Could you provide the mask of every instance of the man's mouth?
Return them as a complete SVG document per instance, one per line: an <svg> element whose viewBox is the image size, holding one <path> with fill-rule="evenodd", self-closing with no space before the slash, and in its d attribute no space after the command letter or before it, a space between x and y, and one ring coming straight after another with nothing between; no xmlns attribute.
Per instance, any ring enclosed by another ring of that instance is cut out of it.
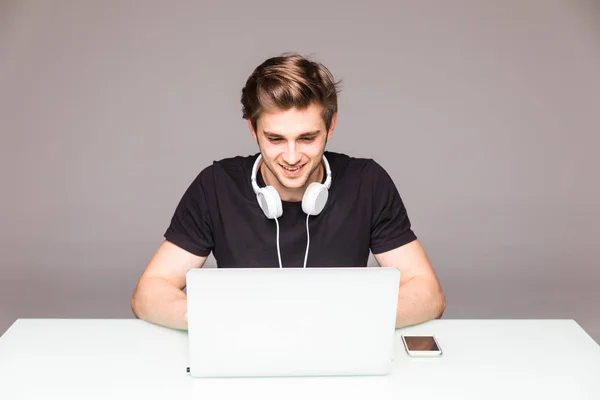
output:
<svg viewBox="0 0 600 400"><path fill-rule="evenodd" d="M290 167L286 166L280 164L280 165L287 175L292 175L300 172L306 164L303 164L299 166L294 167Z"/></svg>

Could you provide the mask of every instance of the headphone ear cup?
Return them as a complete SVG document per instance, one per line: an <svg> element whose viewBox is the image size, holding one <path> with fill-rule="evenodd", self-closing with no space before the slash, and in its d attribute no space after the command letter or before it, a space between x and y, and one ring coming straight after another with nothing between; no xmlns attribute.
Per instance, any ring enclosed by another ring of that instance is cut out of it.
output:
<svg viewBox="0 0 600 400"><path fill-rule="evenodd" d="M274 187L270 186L265 186L267 187L260 188L257 194L257 198L258 202L266 217L270 219L279 218L283 213L282 203L278 193Z"/></svg>
<svg viewBox="0 0 600 400"><path fill-rule="evenodd" d="M312 182L307 188L303 197L302 204L302 208L304 212L309 215L318 215L324 208L328 198L328 190L326 186L320 183Z"/></svg>

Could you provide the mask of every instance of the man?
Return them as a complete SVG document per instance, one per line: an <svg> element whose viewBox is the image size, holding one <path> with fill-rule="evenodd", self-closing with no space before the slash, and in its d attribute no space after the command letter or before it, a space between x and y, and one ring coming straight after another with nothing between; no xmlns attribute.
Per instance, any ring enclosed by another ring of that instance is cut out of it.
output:
<svg viewBox="0 0 600 400"><path fill-rule="evenodd" d="M204 169L189 187L178 204L163 241L142 275L132 298L132 309L137 317L153 323L179 329L187 329L187 305L184 291L187 270L202 267L208 255L213 252L219 268L238 267L349 267L366 266L370 250L380 267L397 267L401 272L396 326L401 327L439 318L445 309L444 296L429 260L412 230L406 210L394 183L384 169L374 161L325 151L327 141L331 139L337 120L337 84L324 65L293 54L268 59L254 70L242 91L243 116L260 151L257 155L222 159ZM311 182L317 192L304 197ZM328 165L332 173L328 180ZM270 192L265 200L263 193Z"/></svg>

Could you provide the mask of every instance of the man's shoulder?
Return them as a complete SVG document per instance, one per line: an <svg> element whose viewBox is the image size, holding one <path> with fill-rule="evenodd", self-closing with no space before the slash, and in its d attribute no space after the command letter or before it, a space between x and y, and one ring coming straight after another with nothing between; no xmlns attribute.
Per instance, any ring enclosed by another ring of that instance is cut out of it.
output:
<svg viewBox="0 0 600 400"><path fill-rule="evenodd" d="M203 175L228 174L235 176L251 172L253 164L259 153L245 156L239 155L214 160L211 164L205 166L201 171L199 175Z"/></svg>
<svg viewBox="0 0 600 400"><path fill-rule="evenodd" d="M373 158L352 156L344 153L326 151L325 155L330 164L332 170L332 174L341 178L345 177L368 179L378 175L385 171L381 165Z"/></svg>
<svg viewBox="0 0 600 400"><path fill-rule="evenodd" d="M348 154L339 152L325 151L324 154L331 167L332 171L334 170L334 166L338 170L342 170L350 168L355 169L359 168L363 168L369 164L372 160L372 159L360 157L352 156Z"/></svg>
<svg viewBox="0 0 600 400"><path fill-rule="evenodd" d="M213 162L204 166L196 176L191 185L193 187L213 188L217 185L222 186L234 185L236 186L247 180L249 182L252 166L258 154L243 156L240 155L213 160Z"/></svg>
<svg viewBox="0 0 600 400"><path fill-rule="evenodd" d="M252 169L253 164L257 157L258 153L250 155L243 156L239 155L233 156L216 160L215 159L210 167L216 172L222 172L235 175L250 173Z"/></svg>

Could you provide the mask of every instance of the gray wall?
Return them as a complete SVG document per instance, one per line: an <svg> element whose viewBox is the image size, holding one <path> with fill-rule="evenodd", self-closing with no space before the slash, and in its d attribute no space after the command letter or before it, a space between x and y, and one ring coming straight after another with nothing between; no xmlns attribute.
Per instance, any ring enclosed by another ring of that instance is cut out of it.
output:
<svg viewBox="0 0 600 400"><path fill-rule="evenodd" d="M259 0L229 5L218 2L15 1L0 2L0 113L1 149L0 334L19 317L132 317L128 301L138 278L160 241L180 196L197 173L214 159L257 151L240 113L240 89L251 70L266 58L287 51L299 51L325 63L344 82L337 131L328 149L375 158L389 171L404 198L415 229L433 261L447 296L447 318L575 318L598 342L600 338L600 228L599 149L600 117L600 15L597 1L374 1L351 4L317 1L289 2Z"/></svg>

